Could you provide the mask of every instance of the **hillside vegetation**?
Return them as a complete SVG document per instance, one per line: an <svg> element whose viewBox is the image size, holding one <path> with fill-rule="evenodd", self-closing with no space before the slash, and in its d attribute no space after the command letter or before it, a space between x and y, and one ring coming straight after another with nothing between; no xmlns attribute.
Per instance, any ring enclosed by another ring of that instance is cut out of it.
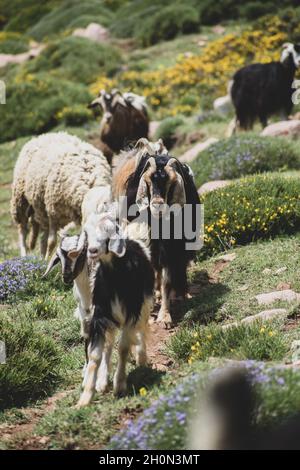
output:
<svg viewBox="0 0 300 470"><path fill-rule="evenodd" d="M299 139L260 136L258 124L251 132L226 138L226 131L234 113L222 116L212 109L214 99L227 93L228 82L237 69L252 62L266 62L279 59L282 44L287 41L300 41L300 9L298 0L254 1L172 0L49 0L38 3L32 0L0 0L0 54L22 54L38 44L43 46L39 55L21 63L0 67L0 79L6 83L6 105L0 105L0 340L6 343L7 363L0 366L0 449L184 449L187 445L190 417L196 414L198 400L216 372L228 364L237 364L247 370L259 401L252 420L262 426L281 422L300 410L299 375L299 296L277 299L268 307L258 303L256 296L262 293L292 291L300 294L298 255L300 244L300 160ZM128 395L117 400L112 393L97 395L89 408L75 409L80 391L84 352L79 323L73 314L76 303L71 289L63 285L58 269L46 279L41 278L46 266L37 249L31 257L18 258L17 232L9 213L13 169L20 149L32 136L52 130L65 130L98 145L100 116L86 107L100 90L113 88L145 95L151 120L156 122L154 138L162 138L174 156L178 157L211 136L219 139L202 153L197 151L191 164L197 186L216 180L228 180L228 185L201 196L204 207L204 245L189 272L189 298L185 301L180 321L169 331L154 322L150 330L149 353L151 365L137 368L129 364ZM100 43L72 34L76 28L84 28L94 21L106 28L106 39ZM283 314L268 320L262 317L255 321L248 320L268 308L281 310Z"/></svg>

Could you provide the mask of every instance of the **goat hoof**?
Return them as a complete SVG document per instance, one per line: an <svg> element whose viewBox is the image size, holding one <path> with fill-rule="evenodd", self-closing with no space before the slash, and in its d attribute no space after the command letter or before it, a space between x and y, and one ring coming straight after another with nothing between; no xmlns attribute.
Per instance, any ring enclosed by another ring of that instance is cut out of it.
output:
<svg viewBox="0 0 300 470"><path fill-rule="evenodd" d="M123 397L126 395L127 389L127 385L126 381L115 384L114 385L113 390L113 394L117 397Z"/></svg>
<svg viewBox="0 0 300 470"><path fill-rule="evenodd" d="M157 318L157 322L159 323L163 323L164 324L166 329L170 329L172 325L172 320L171 316L169 312L161 309L158 314Z"/></svg>
<svg viewBox="0 0 300 470"><path fill-rule="evenodd" d="M100 382L98 383L97 381L95 388L97 392L103 394L108 392L109 386L108 382Z"/></svg>
<svg viewBox="0 0 300 470"><path fill-rule="evenodd" d="M77 409L79 409L88 405L89 405L93 397L93 393L91 392L83 392L81 395L79 400L76 406L74 407Z"/></svg>

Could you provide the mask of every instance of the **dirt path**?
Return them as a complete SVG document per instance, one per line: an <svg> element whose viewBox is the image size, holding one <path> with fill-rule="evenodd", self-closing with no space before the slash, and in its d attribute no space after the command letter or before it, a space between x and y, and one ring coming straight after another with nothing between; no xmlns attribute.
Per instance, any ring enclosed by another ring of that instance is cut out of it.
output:
<svg viewBox="0 0 300 470"><path fill-rule="evenodd" d="M64 398L69 394L73 392L73 389L58 392L37 407L21 408L20 411L25 417L24 422L9 424L5 423L0 426L0 439L6 446L26 450L41 450L46 448L51 438L46 436L39 436L34 434L34 430L39 421L46 415L55 410L57 402ZM153 368L164 372L168 371L173 364L173 360L165 353L165 346L170 337L176 332L178 325L168 330L162 324L154 322L157 314L158 307L156 306L150 321L150 335L151 341L148 342L148 354L149 360ZM227 267L230 262L221 260L217 260L210 272L204 271L199 273L199 275L189 287L189 297L201 294L201 290L204 285L217 283L219 278L219 274ZM128 421L135 418L143 411L142 407L134 408L125 407L122 411L118 427L120 429L126 425Z"/></svg>
<svg viewBox="0 0 300 470"><path fill-rule="evenodd" d="M19 450L26 450L35 449L37 450L45 448L45 446L50 439L51 438L34 435L34 428L42 417L55 409L57 402L65 397L74 390L59 391L51 397L48 398L41 406L37 407L21 408L20 411L25 417L25 422L10 424L0 424L0 439L2 443L9 445L16 442Z"/></svg>

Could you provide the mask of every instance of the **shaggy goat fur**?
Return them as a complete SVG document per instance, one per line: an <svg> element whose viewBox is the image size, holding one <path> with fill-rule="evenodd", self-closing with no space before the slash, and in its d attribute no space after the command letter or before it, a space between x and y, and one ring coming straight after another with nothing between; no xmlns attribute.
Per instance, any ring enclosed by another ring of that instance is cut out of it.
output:
<svg viewBox="0 0 300 470"><path fill-rule="evenodd" d="M268 117L278 112L283 113L285 120L292 111L293 104L292 99L292 95L294 91L292 86L296 70L299 66L300 62L300 46L288 43L283 45L282 57L280 62L276 61L264 64L260 63L249 65L238 70L234 75L231 90L231 97L236 113L236 121L232 129L232 133L239 127L245 130L252 128L254 123L258 117L263 127L267 125Z"/></svg>

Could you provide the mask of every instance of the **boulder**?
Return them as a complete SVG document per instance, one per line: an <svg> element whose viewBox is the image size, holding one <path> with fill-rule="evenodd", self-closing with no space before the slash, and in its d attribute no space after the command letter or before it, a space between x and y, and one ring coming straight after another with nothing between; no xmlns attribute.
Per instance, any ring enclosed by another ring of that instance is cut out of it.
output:
<svg viewBox="0 0 300 470"><path fill-rule="evenodd" d="M98 42L100 43L107 42L109 38L109 32L106 28L101 25L97 23L91 23L85 28L78 28L74 30L72 34L73 36L82 37L86 38L92 41Z"/></svg>
<svg viewBox="0 0 300 470"><path fill-rule="evenodd" d="M214 102L213 105L214 110L218 113L224 116L228 115L233 109L232 101L230 96L228 95L217 98Z"/></svg>
<svg viewBox="0 0 300 470"><path fill-rule="evenodd" d="M300 301L300 294L297 293L290 289L286 289L286 290L275 291L267 293L260 294L255 297L259 304L264 304L266 305L271 304L277 301L282 301L291 302Z"/></svg>
<svg viewBox="0 0 300 470"><path fill-rule="evenodd" d="M298 119L293 119L295 120L282 121L275 123L271 124L264 128L261 134L261 135L266 136L283 136L295 138L299 138L300 136L300 120Z"/></svg>
<svg viewBox="0 0 300 470"><path fill-rule="evenodd" d="M161 121L150 121L149 128L149 138L154 140L155 134L161 123Z"/></svg>
<svg viewBox="0 0 300 470"><path fill-rule="evenodd" d="M185 152L179 159L181 162L186 163L190 163L197 157L199 153L205 150L213 144L219 141L218 140L218 139L212 137L203 142L199 142L194 146Z"/></svg>
<svg viewBox="0 0 300 470"><path fill-rule="evenodd" d="M198 193L200 196L206 193L225 187L229 185L231 181L229 180L214 180L216 181L212 181L205 183L198 189Z"/></svg>
<svg viewBox="0 0 300 470"><path fill-rule="evenodd" d="M227 329L232 327L236 327L240 324L251 324L255 322L256 321L263 321L272 320L276 318L283 318L287 317L288 313L287 309L282 309L278 309L265 310L257 314L246 317L239 322L235 322L223 325L222 327L223 329Z"/></svg>

